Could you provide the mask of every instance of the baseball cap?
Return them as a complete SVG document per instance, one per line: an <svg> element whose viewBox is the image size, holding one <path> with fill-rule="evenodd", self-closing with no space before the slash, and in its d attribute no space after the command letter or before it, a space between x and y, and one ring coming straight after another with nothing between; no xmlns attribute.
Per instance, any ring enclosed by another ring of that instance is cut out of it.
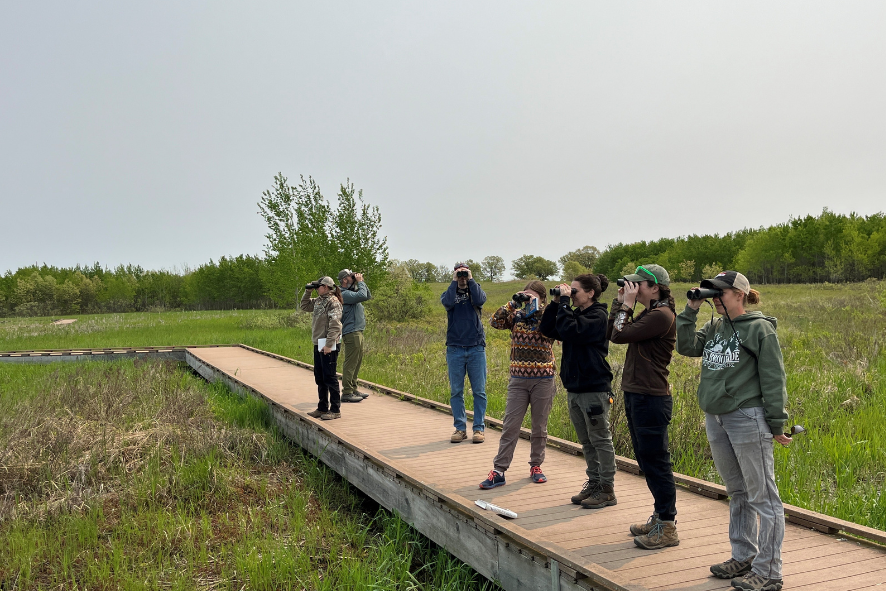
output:
<svg viewBox="0 0 886 591"><path fill-rule="evenodd" d="M332 278L328 276L323 276L325 277L321 277L318 281L319 284L327 286L329 288L333 289L335 288L335 284Z"/></svg>
<svg viewBox="0 0 886 591"><path fill-rule="evenodd" d="M711 279L701 281L700 287L704 288L725 289L734 288L739 290L748 295L751 288L748 279L742 274L731 270L721 272Z"/></svg>
<svg viewBox="0 0 886 591"><path fill-rule="evenodd" d="M459 269L460 268L468 268L468 264L467 266L464 262L459 262L455 264L454 269L455 270Z"/></svg>
<svg viewBox="0 0 886 591"><path fill-rule="evenodd" d="M639 265L634 274L625 275L624 279L631 282L643 282L652 280L656 284L668 286L670 282L669 275L665 269L659 265L653 264Z"/></svg>
<svg viewBox="0 0 886 591"><path fill-rule="evenodd" d="M338 280L340 284L346 276L347 277L350 276L354 274L351 270L347 269L342 269L338 274Z"/></svg>

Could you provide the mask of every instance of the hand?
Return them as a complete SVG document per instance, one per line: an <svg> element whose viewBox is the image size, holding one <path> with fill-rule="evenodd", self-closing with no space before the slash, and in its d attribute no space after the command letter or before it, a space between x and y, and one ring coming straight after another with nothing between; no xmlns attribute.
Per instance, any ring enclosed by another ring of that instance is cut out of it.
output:
<svg viewBox="0 0 886 591"><path fill-rule="evenodd" d="M361 273L356 273L355 276L356 281L359 282L363 282L364 280L363 274Z"/></svg>
<svg viewBox="0 0 886 591"><path fill-rule="evenodd" d="M459 267L458 269L454 270L452 277L454 281L458 281L460 277L456 276L459 271L467 271L468 275L465 279L468 280L472 279L472 275L470 269L466 267Z"/></svg>
<svg viewBox="0 0 886 591"><path fill-rule="evenodd" d="M700 309L701 305L708 300L692 299L688 300L688 304L691 309L696 310ZM693 291L700 289L698 288L693 288Z"/></svg>
<svg viewBox="0 0 886 591"><path fill-rule="evenodd" d="M332 352L332 350L330 346L328 345L322 349L322 353L324 354L328 354Z"/></svg>
<svg viewBox="0 0 886 591"><path fill-rule="evenodd" d="M571 295L571 286L564 283L557 286L561 297L569 298Z"/></svg>
<svg viewBox="0 0 886 591"><path fill-rule="evenodd" d="M622 303L624 302L624 287L620 287L618 290L617 295L617 299L616 297L617 302Z"/></svg>
<svg viewBox="0 0 886 591"><path fill-rule="evenodd" d="M774 434L773 439L784 446L788 446L792 442L792 438L787 436L783 434Z"/></svg>
<svg viewBox="0 0 886 591"><path fill-rule="evenodd" d="M638 283L631 282L626 280L625 282L625 286L618 291L623 292L623 304L628 307L633 308L636 302L636 300L640 287Z"/></svg>

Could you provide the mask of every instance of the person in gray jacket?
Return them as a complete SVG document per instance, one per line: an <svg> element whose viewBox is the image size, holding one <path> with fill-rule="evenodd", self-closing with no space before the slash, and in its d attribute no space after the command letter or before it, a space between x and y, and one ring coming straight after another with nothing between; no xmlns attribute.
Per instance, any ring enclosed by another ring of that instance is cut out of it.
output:
<svg viewBox="0 0 886 591"><path fill-rule="evenodd" d="M337 274L343 300L342 336L344 359L342 375L342 402L360 402L369 395L357 390L357 375L362 364L363 354L363 334L366 324L364 308L362 302L371 299L371 293L364 280L362 273L354 273L348 269L344 269Z"/></svg>

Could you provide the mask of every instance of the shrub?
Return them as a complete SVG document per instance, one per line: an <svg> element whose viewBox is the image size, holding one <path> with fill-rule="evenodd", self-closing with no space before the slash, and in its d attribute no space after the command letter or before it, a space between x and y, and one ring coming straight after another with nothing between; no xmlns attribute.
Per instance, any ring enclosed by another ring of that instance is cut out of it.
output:
<svg viewBox="0 0 886 591"><path fill-rule="evenodd" d="M365 309L372 319L391 321L424 318L429 312L433 293L427 285L416 283L405 269L401 267L395 267L389 270L385 282L373 292L373 297L365 305Z"/></svg>

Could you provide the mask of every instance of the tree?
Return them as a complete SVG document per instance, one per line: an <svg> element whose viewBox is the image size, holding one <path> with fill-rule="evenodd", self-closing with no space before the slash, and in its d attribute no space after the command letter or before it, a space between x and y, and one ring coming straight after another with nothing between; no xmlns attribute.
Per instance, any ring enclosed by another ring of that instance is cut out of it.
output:
<svg viewBox="0 0 886 591"><path fill-rule="evenodd" d="M493 255L485 257L481 262L482 276L485 280L494 282L500 280L506 270L506 266L502 257Z"/></svg>
<svg viewBox="0 0 886 591"><path fill-rule="evenodd" d="M565 267L566 263L570 261L577 262L589 272L593 269L601 253L597 247L588 245L576 250L569 252L561 257L559 260L560 265Z"/></svg>
<svg viewBox="0 0 886 591"><path fill-rule="evenodd" d="M676 272L674 273L675 277L678 281L690 281L693 279L695 267L695 261L691 260L685 260L677 265Z"/></svg>
<svg viewBox="0 0 886 591"><path fill-rule="evenodd" d="M461 261L470 269L472 277L476 279L482 279L483 275L481 263L473 260L474 259L466 259L468 260Z"/></svg>
<svg viewBox="0 0 886 591"><path fill-rule="evenodd" d="M558 270L557 263L543 258L543 257L531 255L524 255L512 262L512 266L515 272L515 276L521 279L535 278L546 280L550 277L557 274Z"/></svg>
<svg viewBox="0 0 886 591"><path fill-rule="evenodd" d="M575 260L567 260L563 267L563 271L561 275L561 279L563 282L570 283L575 277L589 272L590 271Z"/></svg>
<svg viewBox="0 0 886 591"><path fill-rule="evenodd" d="M340 270L346 268L365 274L369 278L381 279L386 270L388 259L387 238L381 235L381 216L379 208L365 203L363 199L362 190L356 192L353 184L348 178L346 183L340 186L337 207L331 214L329 235L337 256L328 272L335 275Z"/></svg>
<svg viewBox="0 0 886 591"><path fill-rule="evenodd" d="M710 264L703 267L702 272L702 279L711 279L724 270L722 265L716 262Z"/></svg>

